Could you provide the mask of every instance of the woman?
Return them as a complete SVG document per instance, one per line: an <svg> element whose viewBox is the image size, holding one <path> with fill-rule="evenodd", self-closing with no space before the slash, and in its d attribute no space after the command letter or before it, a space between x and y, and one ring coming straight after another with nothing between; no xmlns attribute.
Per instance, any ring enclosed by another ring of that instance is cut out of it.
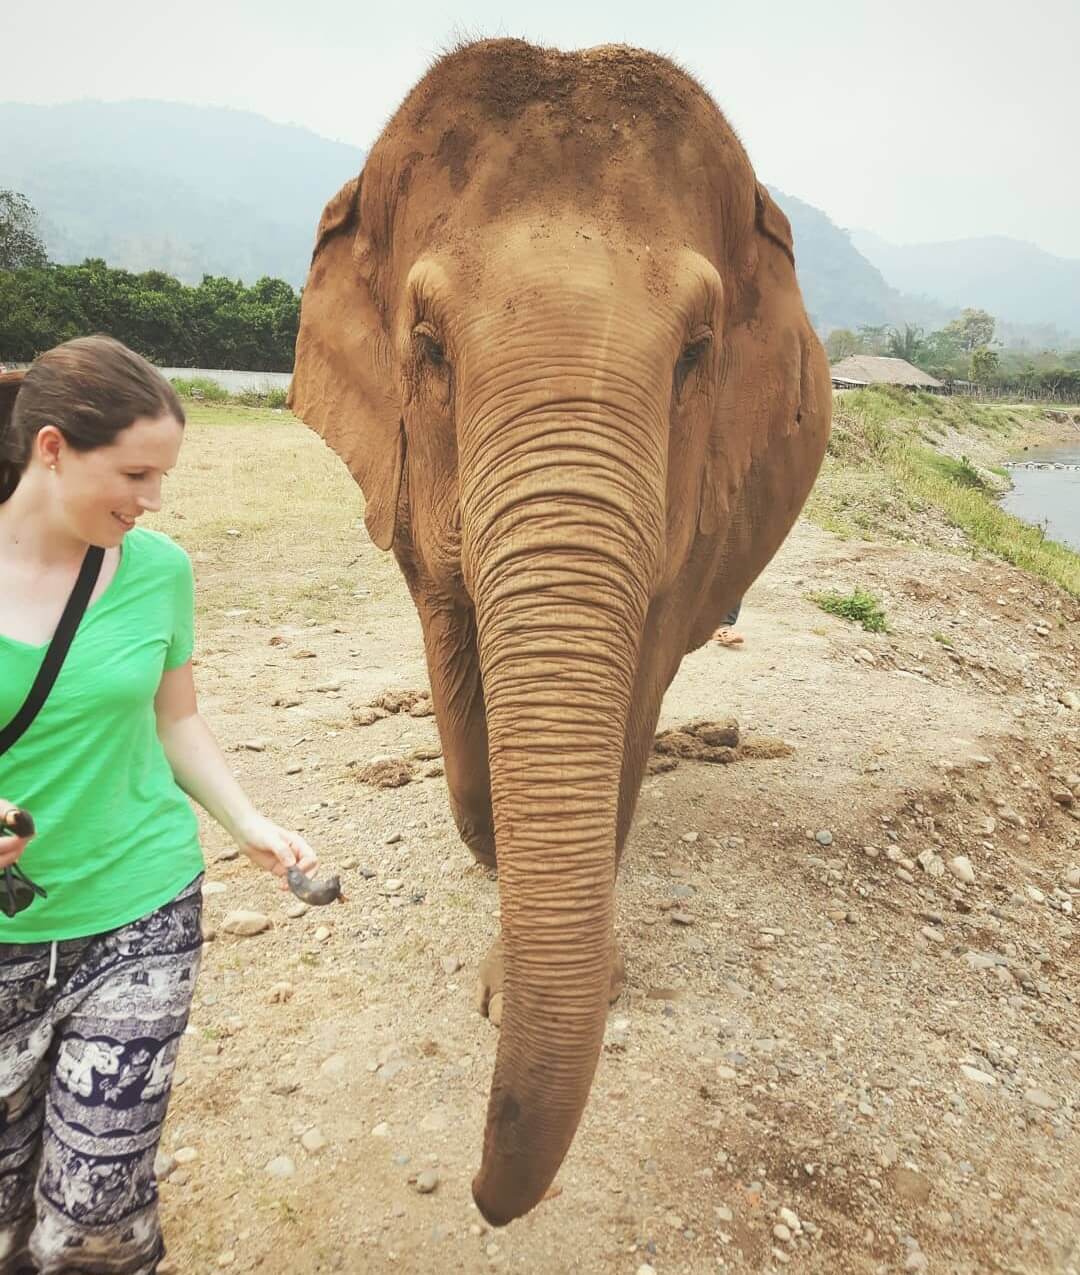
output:
<svg viewBox="0 0 1080 1275"><path fill-rule="evenodd" d="M24 887L20 912L0 916L0 1275L67 1271L153 1273L163 1255L153 1165L199 963L202 857L189 794L225 828L256 865L283 877L290 865L310 873L317 860L305 840L257 813L238 785L197 708L192 672L193 584L188 556L165 535L136 526L140 515L160 509L162 481L177 459L186 419L174 389L143 359L115 340L99 336L66 342L38 358L0 413L0 731L19 713L91 545L105 549L95 587L55 684L30 727L0 758L0 870L15 865L45 893L35 897ZM16 806L31 813L37 836L17 836Z"/></svg>

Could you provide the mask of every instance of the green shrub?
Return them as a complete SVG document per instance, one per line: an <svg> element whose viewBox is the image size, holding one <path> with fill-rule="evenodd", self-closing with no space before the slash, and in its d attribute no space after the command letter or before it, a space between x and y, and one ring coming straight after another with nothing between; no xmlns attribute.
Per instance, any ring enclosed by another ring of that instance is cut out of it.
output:
<svg viewBox="0 0 1080 1275"><path fill-rule="evenodd" d="M851 622L860 624L863 629L870 632L887 632L885 615L879 600L871 593L856 587L850 595L842 595L832 591L810 595L812 599L822 610Z"/></svg>
<svg viewBox="0 0 1080 1275"><path fill-rule="evenodd" d="M978 470L966 454L962 454L957 464L956 479L961 485L983 489L987 486Z"/></svg>
<svg viewBox="0 0 1080 1275"><path fill-rule="evenodd" d="M988 485L979 470L967 455L961 455L959 460L931 449L921 448L908 448L909 461L916 466L920 465L926 470L959 486L980 491L988 491Z"/></svg>
<svg viewBox="0 0 1080 1275"><path fill-rule="evenodd" d="M182 397L214 403L234 403L246 406L282 409L286 407L287 390L275 386L265 391L250 387L231 393L217 383L208 378L194 377L190 378L173 378L172 383Z"/></svg>
<svg viewBox="0 0 1080 1275"><path fill-rule="evenodd" d="M200 377L190 378L172 378L172 385L182 397L211 402L227 402L230 396L227 390L216 382L208 378Z"/></svg>

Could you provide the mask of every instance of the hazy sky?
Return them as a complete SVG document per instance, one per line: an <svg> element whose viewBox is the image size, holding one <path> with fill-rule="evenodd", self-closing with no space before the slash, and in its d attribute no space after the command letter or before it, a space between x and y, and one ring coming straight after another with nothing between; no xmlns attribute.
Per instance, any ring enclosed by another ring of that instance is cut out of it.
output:
<svg viewBox="0 0 1080 1275"><path fill-rule="evenodd" d="M1075 62L1080 42L1079 0L909 0L901 5L874 0L690 0L645 4L622 0L464 0L456 5L424 0L187 0L169 7L141 0L4 0L0 39L5 48L0 99L43 103L80 99L157 98L246 109L366 147L412 84L456 35L517 35L567 49L614 41L642 46L673 56L702 80L739 132L762 179L825 210L839 225L869 229L900 243L1000 233L1033 241L1051 251L1080 259L1080 101Z"/></svg>

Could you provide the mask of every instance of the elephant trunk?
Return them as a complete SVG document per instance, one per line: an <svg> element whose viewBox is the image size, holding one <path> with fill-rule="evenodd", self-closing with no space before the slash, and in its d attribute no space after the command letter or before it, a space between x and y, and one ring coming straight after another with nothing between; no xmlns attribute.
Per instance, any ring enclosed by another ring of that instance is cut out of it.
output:
<svg viewBox="0 0 1080 1275"><path fill-rule="evenodd" d="M461 491L466 575L476 605L479 650L486 705L505 973L503 1016L480 1170L472 1185L476 1202L487 1221L500 1226L527 1212L544 1197L571 1143L588 1097L603 1038L611 982L617 813L624 733L651 580L658 568L662 523L662 458L646 443L646 425L603 419L594 402L569 415L564 401L558 411L500 425L498 458L462 466L475 480ZM610 440L617 430L639 432L642 445L622 453Z"/></svg>

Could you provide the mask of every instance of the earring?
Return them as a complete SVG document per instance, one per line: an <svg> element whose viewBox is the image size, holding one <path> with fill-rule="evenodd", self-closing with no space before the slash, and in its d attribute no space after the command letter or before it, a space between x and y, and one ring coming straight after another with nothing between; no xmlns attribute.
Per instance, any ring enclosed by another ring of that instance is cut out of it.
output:
<svg viewBox="0 0 1080 1275"><path fill-rule="evenodd" d="M49 467L51 471L55 472L57 468L56 462L52 462Z"/></svg>

